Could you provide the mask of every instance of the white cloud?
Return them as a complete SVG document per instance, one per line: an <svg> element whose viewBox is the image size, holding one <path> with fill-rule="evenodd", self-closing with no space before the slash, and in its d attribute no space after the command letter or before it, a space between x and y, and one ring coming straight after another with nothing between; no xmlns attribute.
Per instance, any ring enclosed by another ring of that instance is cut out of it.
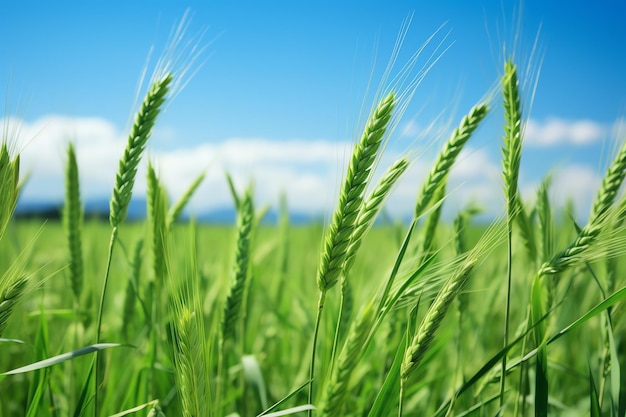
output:
<svg viewBox="0 0 626 417"><path fill-rule="evenodd" d="M70 140L74 142L83 186L81 192L86 199L101 196L104 189L111 191L118 159L123 149L124 138L113 124L100 118L75 118L60 116L48 116L39 119L32 123L26 123L18 119L0 120L0 125L8 125L13 129L20 129L16 145L21 155L21 170L23 174L29 173L30 177L22 195L22 199L39 201L44 200L60 201L63 197L64 187L63 172L66 159L67 144Z"/></svg>
<svg viewBox="0 0 626 417"><path fill-rule="evenodd" d="M564 206L569 198L573 201L576 212L577 219L586 219L588 213L595 195L601 184L602 179L599 173L587 166L581 165L571 165L562 168L555 172L551 186L551 193L557 206Z"/></svg>
<svg viewBox="0 0 626 417"><path fill-rule="evenodd" d="M477 204L485 214L491 217L498 215L503 209L504 205L499 161L492 161L486 149L476 149L466 146L459 156L450 174L448 190L450 194L447 204L447 213L452 216L461 209L470 204Z"/></svg>
<svg viewBox="0 0 626 417"><path fill-rule="evenodd" d="M419 125L414 120L410 120L402 127L400 135L403 137L412 137L410 138L416 137L422 132L423 128Z"/></svg>
<svg viewBox="0 0 626 417"><path fill-rule="evenodd" d="M575 145L587 145L602 139L607 134L607 127L591 120L567 120L556 118L549 118L543 123L530 119L525 127L525 143L532 146L545 147L568 144Z"/></svg>
<svg viewBox="0 0 626 417"><path fill-rule="evenodd" d="M350 144L327 141L307 141L297 140L282 142L256 138L232 138L216 144L206 144L164 152L148 147L147 157L153 160L156 168L173 198L177 198L201 172L206 172L206 178L191 205L195 211L233 205L225 179L226 169L232 174L240 189L253 180L258 204L276 203L280 192L287 192L292 209L313 213L330 209L335 198L338 181L351 149ZM30 172L30 177L21 197L23 201L62 201L64 190L64 172L67 144L70 140L75 142L80 173L81 191L84 200L109 197L113 186L115 173L126 142L126 136L109 122L99 118L79 118L48 116L29 123L16 119L0 121L0 127L8 124L12 132L19 125L19 136L15 147L20 150L22 173ZM140 168L135 186L136 194L146 193L145 159Z"/></svg>
<svg viewBox="0 0 626 417"><path fill-rule="evenodd" d="M242 190L249 181L254 181L256 205L270 204L275 205L281 192L287 193L290 207L299 212L328 214L334 206L340 180L347 164L352 144L331 141L276 141L260 138L231 138L218 143L207 143L165 152L150 147L137 177L136 196L145 193L145 160L149 158L154 161L159 174L173 198L177 198L201 172L206 172L206 178L189 207L196 212L233 205L225 178L226 169L232 174L238 187ZM58 202L63 201L65 155L68 141L73 140L76 145L81 181L81 190L84 200L109 197L113 186L115 172L126 141L125 134L108 121L97 118L78 118L49 116L30 123L14 120L9 123L12 128L20 124L20 141L16 144L22 155L22 173L31 172L31 177L23 191L22 200L27 201L52 200ZM494 161L486 149L475 149L467 147L461 154L451 173L444 213L449 218L461 208L472 202L479 203L491 217L500 213L504 209L499 159ZM587 166L566 166L555 174L552 189L558 191L555 202L562 205L570 195L579 209L585 210L599 183L599 176ZM432 160L421 157L416 159L389 199L388 210L393 216L407 216L412 212L417 194L428 171L432 165ZM380 162L377 178L400 154L389 148ZM173 138L176 132L168 132Z"/></svg>

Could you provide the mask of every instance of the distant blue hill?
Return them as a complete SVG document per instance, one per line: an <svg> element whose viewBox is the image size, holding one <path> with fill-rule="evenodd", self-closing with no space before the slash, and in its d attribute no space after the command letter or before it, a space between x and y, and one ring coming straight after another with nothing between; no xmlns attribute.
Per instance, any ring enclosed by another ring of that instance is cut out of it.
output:
<svg viewBox="0 0 626 417"><path fill-rule="evenodd" d="M39 201L29 200L31 201L19 201L14 215L18 218L36 218L57 219L61 217L63 202ZM202 223L227 224L234 224L236 220L236 210L232 207L225 207L205 211L200 213L193 213L196 220ZM109 199L92 199L84 202L85 217L89 218L98 217L96 218L108 219L109 213ZM135 198L131 200L129 207L127 219L131 221L136 220L143 220L146 216L146 199L142 198ZM289 221L293 224L306 224L318 222L323 222L323 217L299 212L291 212ZM275 210L269 210L263 219L262 224L278 224L279 213ZM183 214L183 218L187 219L189 215Z"/></svg>

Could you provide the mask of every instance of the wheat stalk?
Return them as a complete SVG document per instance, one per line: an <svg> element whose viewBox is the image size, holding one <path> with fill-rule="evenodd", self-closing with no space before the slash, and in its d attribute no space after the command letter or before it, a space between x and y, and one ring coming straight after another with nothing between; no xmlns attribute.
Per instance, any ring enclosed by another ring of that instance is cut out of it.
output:
<svg viewBox="0 0 626 417"><path fill-rule="evenodd" d="M488 105L483 103L472 108L468 114L462 120L460 124L453 132L451 136L438 156L417 198L413 217L418 218L423 214L432 200L436 190L440 188L446 180L451 168L464 146L467 142L480 123L486 116L489 110Z"/></svg>
<svg viewBox="0 0 626 417"><path fill-rule="evenodd" d="M164 102L173 78L173 74L169 73L153 83L144 100L135 118L123 157L120 161L112 197L110 203L110 224L115 227L125 220L131 198L138 165L158 115Z"/></svg>
<svg viewBox="0 0 626 417"><path fill-rule="evenodd" d="M208 398L208 375L205 340L203 340L204 334L202 319L200 312L191 311L184 306L180 306L177 314L175 363L177 368L176 373L178 387L184 415L186 417L206 416L209 409Z"/></svg>
<svg viewBox="0 0 626 417"><path fill-rule="evenodd" d="M374 222L384 203L390 192L396 183L402 176L409 166L409 161L405 158L401 158L391 165L383 175L365 201L356 221L356 226L350 240L350 244L347 250L343 274L345 276L348 274L355 260L355 256L361 245L363 238Z"/></svg>
<svg viewBox="0 0 626 417"><path fill-rule="evenodd" d="M201 173L192 183L179 199L169 210L167 214L166 225L166 229L169 230L174 223L178 220L185 206L186 206L193 195L204 179L205 177L205 173Z"/></svg>
<svg viewBox="0 0 626 417"><path fill-rule="evenodd" d="M593 223L598 221L602 218L612 205L618 193L626 175L626 141L625 139L618 153L603 178L601 186L594 201L589 219L589 223Z"/></svg>
<svg viewBox="0 0 626 417"><path fill-rule="evenodd" d="M502 78L503 102L505 118L504 135L504 144L502 151L503 180L505 189L507 216L508 245L507 250L507 278L503 340L504 347L508 346L509 334L510 308L512 277L512 231L513 223L523 206L518 194L518 187L519 169L521 161L522 141L522 116L516 65L510 60L506 60L504 67L504 74ZM502 362L502 371L500 387L499 404L503 408L505 391L507 355L503 355ZM524 213L524 218L520 219L522 235L526 237L526 242L535 242L529 235L530 229L527 225L527 219Z"/></svg>
<svg viewBox="0 0 626 417"><path fill-rule="evenodd" d="M167 251L166 244L166 217L168 204L166 191L159 180L152 164L148 163L147 181L148 189L147 195L148 215L148 223L151 229L154 277L157 283L157 288L160 288L165 274L165 255ZM160 294L157 290L157 298Z"/></svg>
<svg viewBox="0 0 626 417"><path fill-rule="evenodd" d="M84 274L82 246L82 238L83 212L80 199L80 193L77 161L73 144L70 142L68 148L68 158L66 170L65 185L65 204L63 214L63 220L69 248L70 256L70 263L69 267L71 287L77 304L79 303L83 286Z"/></svg>
<svg viewBox="0 0 626 417"><path fill-rule="evenodd" d="M507 209L510 215L514 214L516 208L514 204L518 194L518 181L522 147L522 136L521 123L522 119L519 89L519 82L517 76L517 69L514 63L509 59L505 64L504 71L504 75L502 79L503 97L503 102L505 114L505 123L504 146L502 150L503 157L502 161L503 169L503 176L507 201Z"/></svg>
<svg viewBox="0 0 626 417"><path fill-rule="evenodd" d="M317 283L320 291L314 328L309 375L310 381L314 379L317 339L325 300L326 292L336 284L343 272L348 251L363 203L365 189L370 178L372 169L396 104L395 94L392 92L380 101L366 124L361 140L354 147L346 174L340 192L338 204L334 212L333 217L325 238L321 254L317 277ZM313 396L313 387L311 383L308 390L308 402L312 404ZM308 416L313 415L310 410Z"/></svg>
<svg viewBox="0 0 626 417"><path fill-rule="evenodd" d="M318 287L322 293L333 287L340 278L358 216L361 210L363 199L363 194L384 135L390 120L395 103L395 96L393 92L381 101L368 121L360 142L356 144L352 154L347 173L340 192L339 201L325 239L319 266L317 278Z"/></svg>
<svg viewBox="0 0 626 417"><path fill-rule="evenodd" d="M135 318L136 306L137 299L139 298L139 287L141 271L142 259L143 239L139 239L134 248L133 255L130 266L131 273L128 278L125 294L123 311L122 332L127 339L128 336L128 331Z"/></svg>
<svg viewBox="0 0 626 417"><path fill-rule="evenodd" d="M28 283L28 278L24 277L20 277L6 288L0 295L0 337L2 337L3 333L7 326L9 317L25 291Z"/></svg>
<svg viewBox="0 0 626 417"><path fill-rule="evenodd" d="M248 188L244 194L239 207L238 216L237 239L235 257L235 264L233 272L234 277L234 281L227 298L224 310L222 327L223 343L233 340L244 335L237 329L243 319L243 308L245 296L245 289L248 281L250 256L250 239L254 217L254 209L253 204L252 189Z"/></svg>
<svg viewBox="0 0 626 417"><path fill-rule="evenodd" d="M478 261L474 258L469 258L462 267L442 287L422 320L418 330L414 336L405 354L401 367L401 380L404 386L411 380L428 350L437 331L451 304L459 292L464 286L471 271Z"/></svg>
<svg viewBox="0 0 626 417"><path fill-rule="evenodd" d="M18 154L15 158L11 159L7 144L3 142L0 151L0 239L1 239L12 216L15 209L20 188L19 183L19 177L20 157Z"/></svg>
<svg viewBox="0 0 626 417"><path fill-rule="evenodd" d="M109 245L104 280L97 313L96 343L100 343L104 308L114 247L118 234L118 226L125 220L130 202L138 165L158 115L167 95L173 77L172 73L168 73L152 84L137 114L123 155L120 161L110 205L110 214L109 219L112 229ZM99 416L98 388L100 381L101 369L98 352L95 352L95 363L94 382L95 386L94 399L94 413L95 417Z"/></svg>
<svg viewBox="0 0 626 417"><path fill-rule="evenodd" d="M367 303L359 313L357 319L353 323L343 348L341 352L326 390L324 399L322 401L321 416L337 416L342 415L342 410L352 375L356 369L359 361L363 355L365 346L374 320L376 316L374 307L372 303Z"/></svg>
<svg viewBox="0 0 626 417"><path fill-rule="evenodd" d="M591 246L594 244L604 227L613 218L609 216L611 207L626 175L626 140L604 176L601 187L596 196L589 219L574 241L565 249L553 256L552 259L544 263L538 272L539 276L544 276L561 272L570 267L585 262L585 256Z"/></svg>

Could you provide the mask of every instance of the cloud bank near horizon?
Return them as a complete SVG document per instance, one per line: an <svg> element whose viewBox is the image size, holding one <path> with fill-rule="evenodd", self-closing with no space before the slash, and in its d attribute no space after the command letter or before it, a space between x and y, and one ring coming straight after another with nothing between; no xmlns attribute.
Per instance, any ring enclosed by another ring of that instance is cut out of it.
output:
<svg viewBox="0 0 626 417"><path fill-rule="evenodd" d="M312 215L328 215L334 206L340 180L345 170L352 147L350 143L324 140L308 141L301 140L277 141L265 138L229 138L218 143L207 143L165 151L149 146L137 179L135 196L146 192L145 165L148 158L153 161L172 199L176 199L201 172L206 172L206 179L190 203L190 211L196 213L233 206L225 177L226 170L231 173L238 187L242 189L250 181L254 181L255 197L259 205L268 204L276 206L281 193L286 193L291 210ZM14 147L21 152L22 172L31 174L20 199L25 202L62 202L64 193L64 168L68 141L74 141L78 160L83 201L110 197L118 162L126 143L126 136L113 124L101 118L82 118L62 116L47 116L31 122L15 119L0 119L4 134L18 132ZM492 217L502 212L503 206L500 161L492 157L486 149L467 147L460 156L451 174L444 214L451 217L462 206L476 202ZM600 139L606 132L606 128L592 121L569 121L553 119L543 123L529 121L526 132L527 145L554 146L558 144L583 145ZM570 164L560 168L553 177L553 199L556 206L562 206L570 197L581 214L587 209L601 179L599 173L585 165ZM397 186L387 204L387 210L392 216L403 217L410 215L419 189L433 161L422 156L414 157L412 167ZM379 164L378 176L402 153L388 148ZM536 188L536 182L528 181L520 185L529 197ZM166 127L167 136L175 136L175 131Z"/></svg>

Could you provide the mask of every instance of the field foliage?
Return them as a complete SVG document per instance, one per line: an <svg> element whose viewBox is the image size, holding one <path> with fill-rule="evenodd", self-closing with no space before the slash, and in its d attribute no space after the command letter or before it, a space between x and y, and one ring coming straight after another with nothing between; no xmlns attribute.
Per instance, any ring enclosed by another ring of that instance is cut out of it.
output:
<svg viewBox="0 0 626 417"><path fill-rule="evenodd" d="M551 206L549 177L541 184L532 203L522 200L518 183L526 115L516 62L507 59L496 91L467 111L445 143L421 188L415 190L415 206L411 221L394 223L381 217L387 198L413 161L409 154L387 167L380 166L381 154L417 86L416 80L381 87L347 165L333 214L326 224L290 225L286 198L280 202L280 220L274 225L262 222L265 210L256 206L253 185L239 190L227 174L237 215L236 225L203 225L180 217L203 177L202 172L178 201L172 201L151 162L146 172L137 171L160 111L180 81L169 65L159 66L134 120L112 189L109 221L84 220L79 181L80 164L69 143L66 161L65 199L62 221L11 221L21 186L19 156L5 131L0 156L0 372L0 416L125 416L273 416L293 414L326 416L625 415L624 334L624 198L618 193L626 173L626 141L618 150L592 203L587 223L577 224L571 211ZM453 222L442 221L441 210L446 201L448 176L464 146L494 106L503 106L502 187L506 202L504 214L488 223L476 223L477 207L460 207ZM146 221L128 222L126 216L137 175L147 175Z"/></svg>

